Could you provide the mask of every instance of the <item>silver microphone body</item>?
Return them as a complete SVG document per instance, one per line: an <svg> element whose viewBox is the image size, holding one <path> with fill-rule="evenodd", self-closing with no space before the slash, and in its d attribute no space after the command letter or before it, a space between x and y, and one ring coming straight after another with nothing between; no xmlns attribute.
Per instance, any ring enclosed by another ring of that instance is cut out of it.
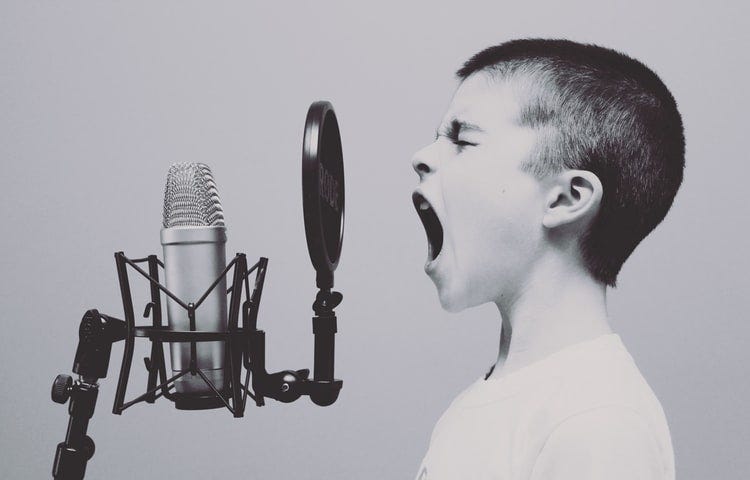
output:
<svg viewBox="0 0 750 480"><path fill-rule="evenodd" d="M202 164L175 164L170 169L165 193L164 220L160 235L163 249L166 288L186 304L197 303L226 267L225 243L227 238L223 218L223 213L210 169ZM227 317L226 277L220 281L195 311L195 330L200 331L227 331ZM220 392L224 390L225 344L220 341L196 342L196 366ZM190 342L174 342L169 345L173 374L190 371L191 347ZM179 331L190 331L190 318L187 310L171 298L167 297L168 329ZM175 388L178 393L195 394L209 394L213 391L200 376L188 373L175 381Z"/></svg>
<svg viewBox="0 0 750 480"><path fill-rule="evenodd" d="M209 287L222 272L226 266L225 246L226 242L226 228L221 226L163 228L161 232L161 240L164 256L166 287L185 303L196 303ZM207 331L226 331L227 308L226 293L226 277L222 279L196 310L195 317L196 330ZM225 342L196 342L196 365L221 392L224 387ZM168 326L172 330L190 331L190 322L188 311L169 297L167 303ZM187 371L190 367L190 343L171 343L170 348L173 373ZM178 393L208 393L212 390L200 377L187 374L176 381L175 385Z"/></svg>

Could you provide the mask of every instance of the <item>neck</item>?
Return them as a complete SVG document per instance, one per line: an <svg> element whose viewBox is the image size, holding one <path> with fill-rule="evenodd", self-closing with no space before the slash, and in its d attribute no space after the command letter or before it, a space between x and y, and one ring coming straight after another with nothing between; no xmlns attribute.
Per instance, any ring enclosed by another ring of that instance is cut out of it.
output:
<svg viewBox="0 0 750 480"><path fill-rule="evenodd" d="M558 257L546 259L538 264L515 295L496 301L502 320L499 357L491 376L496 379L546 357L568 346L595 338L603 334L611 333L607 318L606 303L606 286L596 281L576 263Z"/></svg>

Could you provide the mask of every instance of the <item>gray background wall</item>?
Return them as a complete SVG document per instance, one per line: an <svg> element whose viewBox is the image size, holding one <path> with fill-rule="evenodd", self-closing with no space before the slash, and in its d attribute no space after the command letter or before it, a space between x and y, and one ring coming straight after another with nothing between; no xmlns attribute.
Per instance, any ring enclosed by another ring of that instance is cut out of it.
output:
<svg viewBox="0 0 750 480"><path fill-rule="evenodd" d="M160 252L159 231L164 178L171 161L206 162L214 169L230 228L229 251L271 258L259 325L268 331L268 363L271 370L312 366L310 306L315 291L303 234L299 169L302 127L307 106L315 99L331 99L340 118L346 161L348 215L344 251L336 282L346 297L340 308L337 373L346 383L338 404L323 410L306 401L248 409L245 419L235 420L226 411L178 412L167 402L136 406L120 417L110 414L122 345L114 347L110 376L103 380L98 408L89 431L99 447L89 467L89 478L186 478L373 479L413 477L424 452L433 425L454 395L477 377L495 359L499 319L492 305L453 315L441 311L432 284L421 270L426 253L424 234L409 199L417 180L409 165L411 154L430 140L456 84L452 73L467 57L486 46L521 36L564 37L620 49L652 66L673 91L684 117L688 144L686 180L666 221L640 246L622 271L619 288L609 294L612 321L663 403L673 435L679 479L743 479L750 466L747 366L749 326L741 302L748 293L746 136L748 103L747 7L741 1L706 6L701 2L576 2L409 3L305 2L76 2L4 1L0 6L0 185L3 232L0 236L0 315L3 331L0 343L0 461L4 478L47 478L56 444L63 439L68 413L49 400L49 387L56 373L70 372L81 314L90 307L122 317L112 253L118 249L134 256ZM136 353L129 398L142 389L146 378L139 359L147 354L145 341Z"/></svg>

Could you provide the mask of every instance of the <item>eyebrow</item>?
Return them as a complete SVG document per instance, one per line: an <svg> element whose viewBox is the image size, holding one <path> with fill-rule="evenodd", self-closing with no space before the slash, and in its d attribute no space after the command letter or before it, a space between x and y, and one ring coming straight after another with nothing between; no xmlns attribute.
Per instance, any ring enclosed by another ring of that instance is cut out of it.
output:
<svg viewBox="0 0 750 480"><path fill-rule="evenodd" d="M484 133L484 131L482 128L475 124L458 119L459 118L455 118L450 121L449 127L439 127L436 131L436 139L440 136L442 128L442 133L452 138L457 138L462 130L467 131L474 131Z"/></svg>

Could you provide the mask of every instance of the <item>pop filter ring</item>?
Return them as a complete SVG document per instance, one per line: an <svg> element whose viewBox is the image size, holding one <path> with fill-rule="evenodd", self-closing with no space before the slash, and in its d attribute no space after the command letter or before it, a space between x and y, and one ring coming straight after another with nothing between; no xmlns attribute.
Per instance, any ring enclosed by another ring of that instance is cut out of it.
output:
<svg viewBox="0 0 750 480"><path fill-rule="evenodd" d="M316 280L317 286L322 289L329 289L333 287L333 273L338 265L343 241L345 201L343 159L339 126L332 104L326 101L318 101L311 104L306 118L303 141L302 166L303 211L306 237L310 259L317 273Z"/></svg>

